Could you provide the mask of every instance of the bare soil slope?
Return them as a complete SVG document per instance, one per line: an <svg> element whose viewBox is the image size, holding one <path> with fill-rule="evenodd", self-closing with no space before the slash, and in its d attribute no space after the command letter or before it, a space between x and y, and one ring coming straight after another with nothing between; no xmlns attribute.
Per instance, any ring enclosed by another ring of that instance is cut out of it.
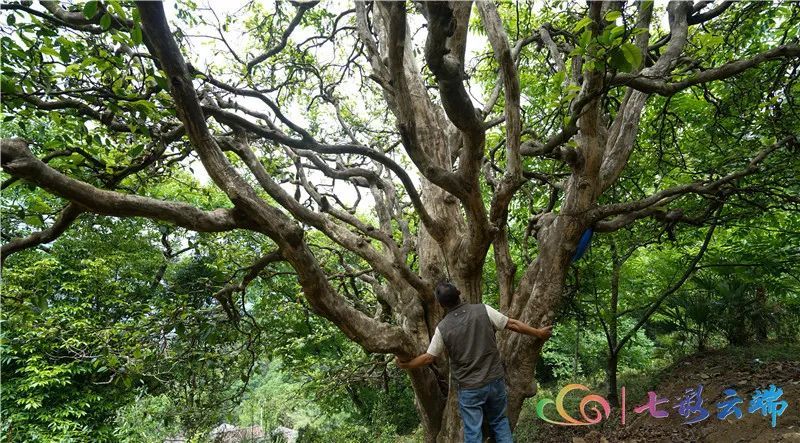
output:
<svg viewBox="0 0 800 443"><path fill-rule="evenodd" d="M663 372L653 390L661 397L666 397L671 401L658 407L669 412L669 417L662 419L651 418L646 412L642 415L633 413L633 407L642 403L644 399L628 399L627 426L619 426L619 418L613 417L602 427L567 427L542 424L535 438L516 439L520 441L589 443L602 442L785 442L800 442L800 361L797 357L800 348L780 346L766 346L743 349L727 349L691 356L679 362ZM781 399L789 403L783 414L777 418L777 426L772 428L769 416L747 412L747 407L754 389L766 389L771 383L784 390ZM675 399L683 396L686 389L703 384L703 405L712 415L705 420L691 425L684 424L685 419L672 407L677 403ZM724 420L717 419L717 403L724 399L723 391L728 388L735 389L744 403L738 405L744 414L738 421L733 415Z"/></svg>

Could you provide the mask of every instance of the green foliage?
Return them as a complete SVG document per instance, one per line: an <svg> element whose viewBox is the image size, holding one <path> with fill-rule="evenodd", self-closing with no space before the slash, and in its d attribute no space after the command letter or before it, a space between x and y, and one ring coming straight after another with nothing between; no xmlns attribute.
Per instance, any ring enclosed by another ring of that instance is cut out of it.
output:
<svg viewBox="0 0 800 443"><path fill-rule="evenodd" d="M413 395L400 377L392 382L388 392L384 392L383 388L349 380L347 387L329 383L322 385L308 379L304 382L297 378L296 369L285 365L279 360L273 360L268 365L264 365L252 381L252 386L235 411L233 417L240 426L260 425L268 432L280 426L298 430L302 442L353 441L380 441L393 442L398 434L406 434L411 432L419 425L410 402Z"/></svg>
<svg viewBox="0 0 800 443"><path fill-rule="evenodd" d="M333 434L355 441L371 441L375 435L391 436L413 432L417 425L410 388L395 368L390 376L383 360L374 379L350 380L366 365L376 363L329 323L312 314L299 293L298 285L292 278L274 278L267 284L253 283L246 300L258 324L233 325L212 295L225 283L228 272L244 259L230 251L213 253L219 240L207 235L188 239L197 255L172 263L165 263L157 238L171 231L146 222L88 217L48 251L26 251L9 259L4 289L3 386L6 399L14 399L3 410L4 431L14 441L46 441L70 439L100 441L154 441L169 435L203 435L218 424L231 418L242 425L253 423L256 405L265 405L264 424L304 428L308 441L326 441ZM267 355L283 357L284 370L278 362L249 379L253 358ZM151 282L165 264L163 285ZM245 388L247 393L240 404L238 396ZM239 238L244 252L248 239ZM403 413L397 414L397 404L403 404ZM331 388L331 378L342 379ZM272 343L268 354L261 346Z"/></svg>
<svg viewBox="0 0 800 443"><path fill-rule="evenodd" d="M67 239L55 246L50 255L35 252L15 258L4 278L3 373L4 400L3 422L16 441L48 441L52 439L110 439L112 430L108 418L131 398L131 386L141 381L143 356L134 356L133 349L147 339L147 331L129 331L133 321L147 307L140 302L147 297L145 288L137 283L150 275L156 265L147 254L152 250L144 243L125 239L124 234L139 227L129 222L121 222L114 230L118 241L112 254L88 257L81 252L81 242ZM100 234L90 230L84 233L99 244Z"/></svg>
<svg viewBox="0 0 800 443"><path fill-rule="evenodd" d="M678 297L670 301L665 311L667 323L691 336L700 349L706 348L707 342L716 335L730 344L740 346L755 342L770 340L794 340L800 327L798 304L799 283L794 276L794 265L797 259L798 244L793 236L788 241L774 237L772 233L785 230L794 231L798 225L796 216L783 218L767 217L760 226L735 227L721 232L720 248L711 252L706 264L691 281Z"/></svg>
<svg viewBox="0 0 800 443"><path fill-rule="evenodd" d="M13 255L4 265L2 326L3 438L9 441L156 441L180 433L198 440L219 423L280 425L303 430L303 441L395 441L399 435L413 439L419 425L407 377L384 356L368 355L308 305L289 265L271 264L246 290L233 291L229 299L213 297L274 245L253 233L195 234L157 222L84 215L56 242ZM178 124L167 77L146 57L129 55L146 49L137 10L126 3L90 1L66 7L109 32L81 36L40 18L3 10L9 27L0 38L3 136L29 139L33 153L54 168L89 184L212 209L233 206L220 190L204 184L191 146L183 137L166 147L154 142ZM678 356L698 348L767 340L795 341L800 333L800 291L797 266L800 225L796 205L779 204L777 197L800 196L797 149L774 151L761 167L769 173L738 179L739 192L677 200L687 216L702 216L710 203L726 200L721 225L695 276L670 297L622 350L618 367L623 376L648 375ZM601 198L600 205L641 198L667 187L716 178L723 171L746 167L756 151L799 129L797 62L775 60L724 80L648 99L627 169ZM609 353L606 327L614 321L623 337L682 271L702 240L703 230L695 226L674 229L650 219L614 234L597 233L591 251L569 272L568 295L552 340L546 345L538 375L554 383L602 378ZM269 92L282 107L302 115L303 125L320 140L341 140L351 136L333 122L342 121L364 142L392 153L397 137L380 88L368 77L358 41L351 33L333 31L355 26L353 17L319 6L303 16L300 34L329 36L333 49L309 38L302 47L296 40L250 71L222 56L210 57L194 80L202 92L211 76ZM498 7L508 34L514 40L536 35L546 25L557 43L570 47L564 71L555 70L546 48L532 44L521 48L519 66L524 141L546 140L571 122L570 104L581 91L571 72L614 74L635 71L649 63L634 42L644 30L634 27L636 2L606 13L598 24L586 16L585 3L550 1L541 4L502 2ZM686 57L699 63L678 68L670 81L686 80L700 71L797 39L800 18L795 5L741 2L717 20L690 28ZM218 16L202 13L192 1L175 2L176 37L191 63L200 61L189 33L208 26L248 30L235 47L247 60L278 44L295 11L295 4L250 2L235 13ZM571 169L560 161L525 157L524 170L548 172L556 179L555 191L535 180L528 181L509 207L510 252L517 263L517 281L537 253L532 216L542 213ZM1 226L4 238L25 237L52 224L66 202L22 180L3 189ZM310 227L305 236L337 291L365 312L376 313L379 303L368 284L342 277L347 269L369 267ZM298 186L293 161L271 142L252 144L268 173L278 182ZM90 86L102 112L84 108L45 109L23 98L51 99ZM467 63L473 88L489 95L498 83L497 62L490 55ZM637 247L621 268L617 315L611 312L612 239L620 251ZM499 306L496 265L490 252L484 271L484 302ZM487 156L503 167L504 128L498 126L487 131ZM619 87L602 96L601 112L613 119L625 92ZM163 160L121 178L154 154ZM406 208L410 233L419 232L418 216ZM650 44L668 33L654 22ZM481 22L473 13L471 32L483 34ZM375 218L353 210L361 222L376 224ZM492 198L488 183L482 182L486 203ZM227 153L236 168L244 167L234 154ZM409 257L409 267L418 270L416 257ZM132 22L122 27L111 16ZM120 124L108 128L108 115ZM397 160L412 169L407 158Z"/></svg>
<svg viewBox="0 0 800 443"><path fill-rule="evenodd" d="M115 439L113 420L119 408L132 401L139 392L171 392L173 401L184 410L179 415L184 430L204 429L213 425L230 400L232 380L247 372L251 355L230 352L241 346L241 334L228 323L218 307L210 303L207 284L199 288L195 282L206 282L213 278L208 269L189 263L176 265L174 273L168 273L165 286L152 281L164 264L163 256L154 245L155 232L142 222L88 217L47 251L29 251L10 258L4 280L3 341L3 421L6 434L16 441L86 440L110 441Z"/></svg>
<svg viewBox="0 0 800 443"><path fill-rule="evenodd" d="M154 396L139 396L132 402L118 409L114 422L114 440L124 443L155 442L161 442L170 437L174 437L182 434L179 417L176 412L177 406L175 401L166 394Z"/></svg>
<svg viewBox="0 0 800 443"><path fill-rule="evenodd" d="M586 379L593 380L600 380L604 377L608 355L608 347L603 330L597 322L579 325L576 321L567 320L554 329L553 337L545 345L542 355L543 368L539 375L546 380L550 376L564 384ZM646 335L644 330L640 330L620 355L619 370L623 373L635 373L647 371L653 367L654 359L654 342ZM634 327L634 319L625 318L620 323L620 331L626 331Z"/></svg>

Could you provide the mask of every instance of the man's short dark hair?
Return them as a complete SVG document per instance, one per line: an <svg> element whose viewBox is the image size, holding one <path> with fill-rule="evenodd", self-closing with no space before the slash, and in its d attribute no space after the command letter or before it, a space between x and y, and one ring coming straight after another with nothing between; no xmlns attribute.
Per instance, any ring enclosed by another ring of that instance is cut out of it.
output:
<svg viewBox="0 0 800 443"><path fill-rule="evenodd" d="M438 302L445 308L449 308L457 306L460 302L460 291L452 284L448 282L441 282L437 284L435 291L435 295Z"/></svg>

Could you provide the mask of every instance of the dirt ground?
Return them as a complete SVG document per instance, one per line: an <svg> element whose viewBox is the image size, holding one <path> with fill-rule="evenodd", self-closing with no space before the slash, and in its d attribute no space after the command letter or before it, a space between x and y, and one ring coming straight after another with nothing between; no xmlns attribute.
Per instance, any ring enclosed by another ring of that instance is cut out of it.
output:
<svg viewBox="0 0 800 443"><path fill-rule="evenodd" d="M643 403L645 399L628 399L626 426L619 426L619 415L613 415L604 426L567 427L542 424L534 442L598 443L603 442L726 442L800 442L800 361L793 356L776 355L765 361L747 353L733 353L721 350L687 358L679 362L663 373L654 391L661 397L667 397L671 402L660 405L659 409L669 412L669 416L662 419L652 418L647 412L635 415L633 408ZM771 427L771 417L746 411L754 389L766 389L771 383L784 390L781 399L789 403L781 416L777 417L776 428ZM701 422L689 425L684 424L685 419L673 407L688 388L696 388L698 384L703 384L703 406L711 415ZM723 390L733 388L744 402L738 405L744 414L738 421L732 414L724 420L717 419L717 403L724 399Z"/></svg>

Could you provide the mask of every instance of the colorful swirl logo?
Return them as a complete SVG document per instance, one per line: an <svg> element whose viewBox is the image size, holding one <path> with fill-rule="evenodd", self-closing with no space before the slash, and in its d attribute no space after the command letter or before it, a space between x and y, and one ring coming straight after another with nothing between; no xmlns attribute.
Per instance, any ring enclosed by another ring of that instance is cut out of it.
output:
<svg viewBox="0 0 800 443"><path fill-rule="evenodd" d="M607 400L601 396L595 394L587 395L580 401L579 408L580 413L584 421L581 421L569 415L564 407L563 402L566 395L573 390L590 391L589 387L579 384L569 384L560 390L557 395L555 401L547 398L539 400L537 404L536 411L537 415L543 420L551 424L569 426L583 426L596 424L603 420L603 413L604 411L606 420L610 415L611 408ZM544 413L544 408L550 404L555 404L557 412L565 422L560 422L552 420L546 417ZM589 417L586 409L587 405L592 402L598 403L602 408L602 413L597 406L591 406L590 410L594 412L594 417Z"/></svg>

